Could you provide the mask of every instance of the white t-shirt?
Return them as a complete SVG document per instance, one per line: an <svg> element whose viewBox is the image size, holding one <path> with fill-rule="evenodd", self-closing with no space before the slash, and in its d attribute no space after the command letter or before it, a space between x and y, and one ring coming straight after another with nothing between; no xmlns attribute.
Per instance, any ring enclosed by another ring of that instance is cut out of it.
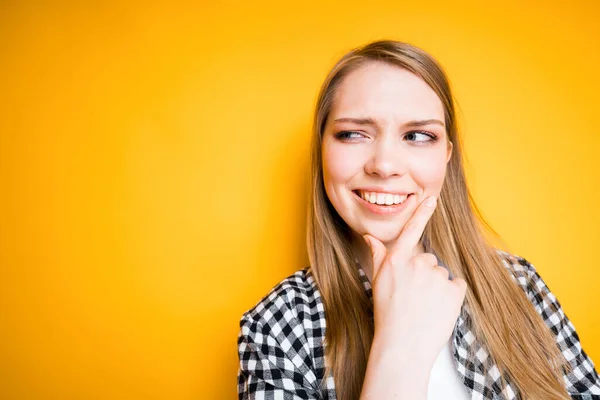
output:
<svg viewBox="0 0 600 400"><path fill-rule="evenodd" d="M427 400L468 400L470 397L467 390L457 371L450 341L448 341L437 357L431 370L429 379Z"/></svg>

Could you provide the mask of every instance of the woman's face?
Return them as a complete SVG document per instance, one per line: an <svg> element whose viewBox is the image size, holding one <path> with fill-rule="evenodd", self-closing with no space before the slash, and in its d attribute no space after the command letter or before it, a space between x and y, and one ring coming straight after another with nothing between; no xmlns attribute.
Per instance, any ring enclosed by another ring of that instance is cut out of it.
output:
<svg viewBox="0 0 600 400"><path fill-rule="evenodd" d="M324 129L322 145L323 174L326 193L333 206L346 223L359 235L369 234L388 244L396 239L416 208L427 196L440 194L452 148L447 140L444 122L444 109L441 101L434 91L421 79L407 70L381 62L370 62L350 73L344 78L334 97L332 107Z"/></svg>

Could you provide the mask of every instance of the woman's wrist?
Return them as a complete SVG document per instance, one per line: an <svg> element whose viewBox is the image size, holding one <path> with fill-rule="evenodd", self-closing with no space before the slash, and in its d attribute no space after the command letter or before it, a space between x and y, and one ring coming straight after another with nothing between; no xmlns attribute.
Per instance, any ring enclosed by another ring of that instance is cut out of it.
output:
<svg viewBox="0 0 600 400"><path fill-rule="evenodd" d="M387 398L416 400L421 399L426 399L428 382L431 366L415 354L413 350L405 347L400 342L390 346L376 336L373 341L371 348L361 395L361 400L372 399L387 399Z"/></svg>
<svg viewBox="0 0 600 400"><path fill-rule="evenodd" d="M370 353L377 359L381 359L382 362L389 363L394 363L397 365L406 365L408 369L420 375L428 376L433 364L435 357L428 356L426 351L422 349L417 345L406 341L396 335L382 334L375 333L371 347Z"/></svg>

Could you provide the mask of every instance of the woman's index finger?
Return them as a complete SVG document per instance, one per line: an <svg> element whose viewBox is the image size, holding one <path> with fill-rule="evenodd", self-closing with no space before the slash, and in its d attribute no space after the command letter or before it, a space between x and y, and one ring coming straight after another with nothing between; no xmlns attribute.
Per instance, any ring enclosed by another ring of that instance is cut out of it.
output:
<svg viewBox="0 0 600 400"><path fill-rule="evenodd" d="M403 254L410 257L415 246L417 246L427 224L435 209L437 202L436 196L430 196L425 199L417 208L407 223L398 237L392 251L393 254Z"/></svg>

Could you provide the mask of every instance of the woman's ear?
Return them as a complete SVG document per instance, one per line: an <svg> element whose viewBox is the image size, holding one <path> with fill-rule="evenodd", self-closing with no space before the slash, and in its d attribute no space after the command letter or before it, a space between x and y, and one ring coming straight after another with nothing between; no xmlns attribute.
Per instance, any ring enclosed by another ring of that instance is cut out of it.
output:
<svg viewBox="0 0 600 400"><path fill-rule="evenodd" d="M447 152L447 164L450 161L452 153L453 147L453 143L450 141L448 141Z"/></svg>

